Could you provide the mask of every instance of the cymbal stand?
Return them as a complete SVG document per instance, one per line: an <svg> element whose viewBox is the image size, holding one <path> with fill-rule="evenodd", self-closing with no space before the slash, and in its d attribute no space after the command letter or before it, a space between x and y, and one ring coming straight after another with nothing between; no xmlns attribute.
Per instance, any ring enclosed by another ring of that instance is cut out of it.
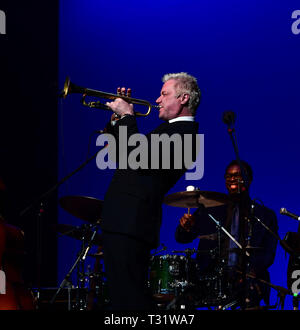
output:
<svg viewBox="0 0 300 330"><path fill-rule="evenodd" d="M251 245L252 229L252 224L251 217L252 215L250 210L250 216L245 219L247 222L247 231L246 235L247 235L244 243L243 246L242 263L242 271L243 269L242 276L242 293L241 308L243 311L246 307L248 297L249 299L250 286L249 279L248 281L246 275L250 270L250 255L246 256L245 252L247 252L247 247L248 249Z"/></svg>
<svg viewBox="0 0 300 330"><path fill-rule="evenodd" d="M76 295L76 302L75 307L74 305L75 310L85 310L86 306L86 303L84 295L85 279L85 263L82 254L82 257L80 258L76 268L77 268L77 276ZM85 244L83 239L82 244L82 250L85 251Z"/></svg>
<svg viewBox="0 0 300 330"><path fill-rule="evenodd" d="M208 214L208 215L215 223L217 227L217 229L219 229L223 231L230 239L234 241L234 242L238 247L239 248L242 250L243 249L241 244L220 224L220 222L215 219L211 214ZM246 255L249 256L249 254L246 250Z"/></svg>
<svg viewBox="0 0 300 330"><path fill-rule="evenodd" d="M221 258L221 230L219 226L217 228L217 240L218 244L217 259L218 259L217 266L217 276L218 286L217 284L218 290L218 298L220 298L220 300L223 296L223 283L222 279L223 271L223 266L220 265L223 263L223 262Z"/></svg>
<svg viewBox="0 0 300 330"><path fill-rule="evenodd" d="M77 280L78 288L79 292L81 293L84 287L84 280L82 280L82 276L84 275L84 262L88 252L90 249L93 243L93 241L97 232L97 224L93 224L95 225L92 225L93 230L94 230L90 238L87 240L85 236L82 237L82 246L74 263L71 267L69 271L61 283L58 289L49 303L52 304L55 302L56 298L60 292L65 286L66 284L71 282L70 279L73 272L77 266L79 271L79 267L83 270L82 275L78 273ZM78 310L83 310L84 307L82 299L80 294L79 295L77 294L76 308L80 309ZM70 301L68 305L70 309ZM86 241L88 241L88 244L85 244Z"/></svg>

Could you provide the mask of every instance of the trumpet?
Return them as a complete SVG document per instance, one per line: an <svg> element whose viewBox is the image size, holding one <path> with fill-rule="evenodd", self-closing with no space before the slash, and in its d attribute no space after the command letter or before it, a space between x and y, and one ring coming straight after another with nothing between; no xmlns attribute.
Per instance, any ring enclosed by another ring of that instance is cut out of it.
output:
<svg viewBox="0 0 300 330"><path fill-rule="evenodd" d="M81 103L85 106L92 108L108 110L113 111L108 106L104 104L99 101L86 102L86 96L94 97L98 97L104 99L114 100L120 98L129 103L145 106L147 107L147 113L135 112L135 116L148 116L150 113L152 108L160 108L160 105L153 105L147 101L139 99L131 98L131 97L114 94L100 91L83 87L78 86L71 82L68 76L65 81L63 90L60 95L61 97L66 98L69 94L76 93L82 94Z"/></svg>

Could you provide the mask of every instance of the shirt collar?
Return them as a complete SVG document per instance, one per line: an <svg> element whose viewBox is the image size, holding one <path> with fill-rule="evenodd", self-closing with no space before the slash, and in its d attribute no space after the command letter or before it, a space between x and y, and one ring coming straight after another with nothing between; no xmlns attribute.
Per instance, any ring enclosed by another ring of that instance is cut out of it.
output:
<svg viewBox="0 0 300 330"><path fill-rule="evenodd" d="M171 123L178 121L194 121L195 118L192 116L180 116L182 117L177 117L169 120L168 122Z"/></svg>

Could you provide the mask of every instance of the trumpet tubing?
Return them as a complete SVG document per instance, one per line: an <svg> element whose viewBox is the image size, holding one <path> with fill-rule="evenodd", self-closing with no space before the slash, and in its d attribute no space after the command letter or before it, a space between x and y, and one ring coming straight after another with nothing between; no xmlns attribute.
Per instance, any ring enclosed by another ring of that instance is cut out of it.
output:
<svg viewBox="0 0 300 330"><path fill-rule="evenodd" d="M120 98L129 103L148 107L147 108L147 113L135 112L135 116L148 116L150 113L152 108L161 108L157 105L153 105L148 101L115 94L96 90L83 87L75 85L70 80L68 76L65 81L63 90L61 94L61 97L65 98L69 95L75 93L82 94L82 99L81 101L84 106L113 111L109 107L99 101L93 102L86 102L86 97L88 96L92 97L96 97L104 99L114 100Z"/></svg>

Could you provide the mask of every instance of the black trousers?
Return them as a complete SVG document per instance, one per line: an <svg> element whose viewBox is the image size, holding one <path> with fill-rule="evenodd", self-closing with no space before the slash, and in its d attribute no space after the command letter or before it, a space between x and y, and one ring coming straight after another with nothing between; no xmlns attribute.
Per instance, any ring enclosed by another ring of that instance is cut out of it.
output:
<svg viewBox="0 0 300 330"><path fill-rule="evenodd" d="M115 233L103 232L104 270L107 284L110 303L108 309L121 311L126 310L150 310L154 308L150 294L148 293L147 284L150 255L150 246L146 243L126 235Z"/></svg>

